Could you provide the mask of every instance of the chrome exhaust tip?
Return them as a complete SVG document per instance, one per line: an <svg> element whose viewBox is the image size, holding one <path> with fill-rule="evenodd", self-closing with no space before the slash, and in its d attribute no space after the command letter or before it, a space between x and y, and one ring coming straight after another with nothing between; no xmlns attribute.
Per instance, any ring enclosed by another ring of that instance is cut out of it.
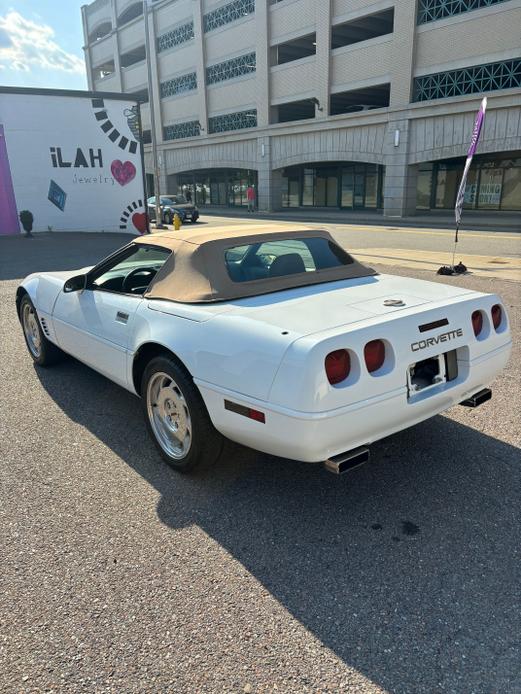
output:
<svg viewBox="0 0 521 694"><path fill-rule="evenodd" d="M332 457L324 462L325 469L337 475L343 474L352 470L368 462L370 455L369 449L365 447L360 447Z"/></svg>
<svg viewBox="0 0 521 694"><path fill-rule="evenodd" d="M462 401L460 405L473 408L477 407L483 403L491 399L492 395L492 390L485 388L470 397Z"/></svg>

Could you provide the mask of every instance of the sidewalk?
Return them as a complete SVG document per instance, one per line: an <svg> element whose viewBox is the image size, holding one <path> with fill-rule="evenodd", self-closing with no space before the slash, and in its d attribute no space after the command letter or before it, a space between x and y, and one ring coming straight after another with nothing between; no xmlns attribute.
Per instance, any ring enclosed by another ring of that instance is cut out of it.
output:
<svg viewBox="0 0 521 694"><path fill-rule="evenodd" d="M307 209L298 208L273 212L257 212L252 214L241 208L204 207L200 208L201 216L212 216L233 217L251 219L267 219L275 221L297 221L311 223L361 224L391 228L413 227L419 229L455 229L454 213L445 211L435 211L420 213L414 216L401 218L391 218L385 217L379 212L336 210L311 208ZM521 212L489 212L469 210L464 210L461 229L469 231L486 231L521 232Z"/></svg>

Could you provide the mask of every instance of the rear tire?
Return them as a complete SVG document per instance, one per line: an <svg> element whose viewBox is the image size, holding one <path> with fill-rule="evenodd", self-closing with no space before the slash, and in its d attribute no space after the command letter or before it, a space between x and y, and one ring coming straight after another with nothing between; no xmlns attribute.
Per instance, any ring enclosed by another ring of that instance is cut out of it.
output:
<svg viewBox="0 0 521 694"><path fill-rule="evenodd" d="M22 299L20 306L20 319L27 347L34 362L40 366L47 367L52 365L61 360L64 354L59 348L47 339L43 332L37 312L27 293Z"/></svg>
<svg viewBox="0 0 521 694"><path fill-rule="evenodd" d="M178 472L187 473L203 464L212 464L219 458L223 447L223 438L212 424L201 396L188 372L172 357L166 355L153 358L145 368L141 384L141 393L144 414L148 431L164 460Z"/></svg>

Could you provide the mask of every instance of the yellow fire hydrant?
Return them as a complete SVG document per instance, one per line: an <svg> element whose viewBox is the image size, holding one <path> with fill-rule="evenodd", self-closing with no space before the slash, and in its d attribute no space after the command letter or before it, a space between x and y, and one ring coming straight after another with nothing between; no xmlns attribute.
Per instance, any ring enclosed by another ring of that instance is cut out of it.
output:
<svg viewBox="0 0 521 694"><path fill-rule="evenodd" d="M174 227L175 231L179 230L182 224L182 222L178 212L175 212L173 221Z"/></svg>

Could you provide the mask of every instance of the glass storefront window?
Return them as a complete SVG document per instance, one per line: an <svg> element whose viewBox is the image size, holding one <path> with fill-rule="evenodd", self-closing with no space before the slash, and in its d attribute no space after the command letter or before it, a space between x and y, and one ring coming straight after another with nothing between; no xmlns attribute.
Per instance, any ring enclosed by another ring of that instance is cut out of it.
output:
<svg viewBox="0 0 521 694"><path fill-rule="evenodd" d="M377 174L376 170L373 172L367 172L366 176L365 185L365 208L377 208L377 193L378 185Z"/></svg>
<svg viewBox="0 0 521 694"><path fill-rule="evenodd" d="M326 187L327 179L319 175L318 174L315 180L314 201L314 206L325 207L326 205Z"/></svg>
<svg viewBox="0 0 521 694"><path fill-rule="evenodd" d="M354 164L343 163L336 165L319 165L315 168L301 167L294 167L283 173L287 180L283 190L283 198L282 203L284 207L306 206L340 208L376 209L381 205L383 173L383 167L373 164L358 163Z"/></svg>
<svg viewBox="0 0 521 694"><path fill-rule="evenodd" d="M342 169L341 196L341 207L353 208L353 195L354 187L353 168L347 169Z"/></svg>
<svg viewBox="0 0 521 694"><path fill-rule="evenodd" d="M521 210L521 161L519 161L519 166L515 168L506 168L504 172L501 207L507 210Z"/></svg>
<svg viewBox="0 0 521 694"><path fill-rule="evenodd" d="M328 176L327 180L326 191L326 195L327 197L326 202L328 207L337 207L338 203L338 180L337 176Z"/></svg>
<svg viewBox="0 0 521 694"><path fill-rule="evenodd" d="M354 208L360 209L364 207L364 196L365 178L364 173L359 170L355 170L354 179L354 191L353 196Z"/></svg>
<svg viewBox="0 0 521 694"><path fill-rule="evenodd" d="M216 169L179 174L178 179L178 187L180 193L186 189L195 190L195 204L202 206L206 205L225 206L243 206L247 204L246 191L250 182L257 188L257 172L248 170Z"/></svg>
<svg viewBox="0 0 521 694"><path fill-rule="evenodd" d="M417 189L416 208L419 209L426 210L430 209L431 203L432 180L433 170L432 164L426 165L420 165L417 176Z"/></svg>
<svg viewBox="0 0 521 694"><path fill-rule="evenodd" d="M288 184L287 191L283 191L283 207L299 207L299 178L294 177L292 178L288 178Z"/></svg>
<svg viewBox="0 0 521 694"><path fill-rule="evenodd" d="M481 155L475 157L468 176L464 200L464 208L481 210L521 210L521 159L515 154L508 158L499 156ZM463 159L421 164L417 181L417 209L429 209L431 198L430 188L434 186L434 207L438 209L450 209L454 207L458 188L465 163Z"/></svg>
<svg viewBox="0 0 521 694"><path fill-rule="evenodd" d="M501 203L503 180L503 169L482 169L480 179L478 195L478 207L481 209L499 209Z"/></svg>
<svg viewBox="0 0 521 694"><path fill-rule="evenodd" d="M303 179L302 196L302 206L313 206L314 202L313 196L314 180L314 169L304 169Z"/></svg>
<svg viewBox="0 0 521 694"><path fill-rule="evenodd" d="M463 207L466 209L475 209L478 195L479 177L479 170L475 168L471 168L468 174L467 183L465 191ZM459 185L461 179L458 179L458 187Z"/></svg>
<svg viewBox="0 0 521 694"><path fill-rule="evenodd" d="M452 168L440 167L437 173L436 187L435 208L451 208L454 206L457 189L459 182L460 172L456 169Z"/></svg>

